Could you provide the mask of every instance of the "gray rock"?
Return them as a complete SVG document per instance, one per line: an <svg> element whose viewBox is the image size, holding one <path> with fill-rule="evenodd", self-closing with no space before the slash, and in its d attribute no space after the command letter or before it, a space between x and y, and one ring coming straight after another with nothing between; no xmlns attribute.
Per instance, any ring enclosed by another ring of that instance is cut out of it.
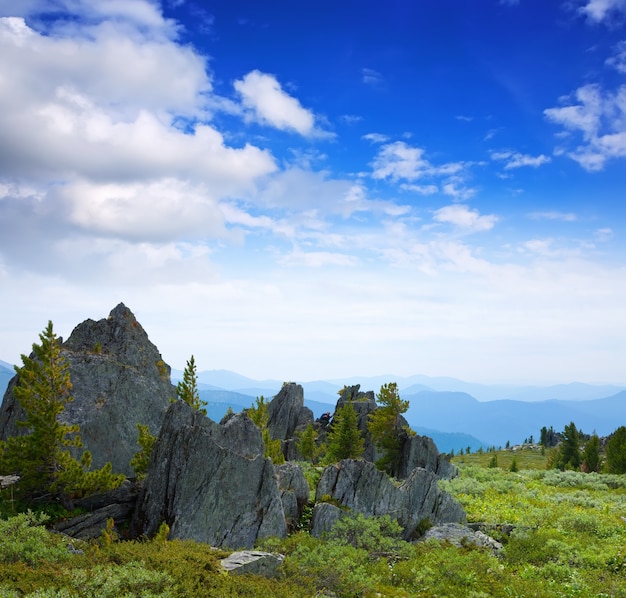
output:
<svg viewBox="0 0 626 598"><path fill-rule="evenodd" d="M380 471L371 463L359 460L342 460L338 464L327 467L322 474L316 492L316 500L329 497L353 511L369 516L378 516L389 515L396 519L404 529L403 538L407 540L414 538L422 522L427 521L433 524L452 522L465 522L466 516L462 506L449 494L440 490L437 484L438 477L432 472L421 468L415 468L400 486L396 486L386 474Z"/></svg>
<svg viewBox="0 0 626 598"><path fill-rule="evenodd" d="M309 408L304 406L304 395L302 386L291 382L285 383L277 395L273 398L268 407L268 428L272 439L279 439L283 441L282 448L286 460L292 460L297 457L295 445L296 432L305 429L308 424L314 421L313 413Z"/></svg>
<svg viewBox="0 0 626 598"><path fill-rule="evenodd" d="M435 443L432 439L426 436L415 435L413 436L407 435L402 446L402 453L397 478L404 479L417 467L423 468L433 472L440 478L445 479L450 479L459 476L458 468L450 462L446 455L439 453Z"/></svg>
<svg viewBox="0 0 626 598"><path fill-rule="evenodd" d="M154 535L163 521L170 525L170 538L191 539L207 543L217 547L252 548L258 539L271 536L285 537L286 525L279 486L271 460L264 457L264 447L260 431L245 413L236 414L221 425L214 422L182 401L176 401L168 410L159 436L152 453L144 488L134 515L131 530L132 535Z"/></svg>
<svg viewBox="0 0 626 598"><path fill-rule="evenodd" d="M309 486L300 466L295 463L286 463L273 466L277 474L284 514L288 527L293 530L301 518L304 508L309 500Z"/></svg>
<svg viewBox="0 0 626 598"><path fill-rule="evenodd" d="M321 537L326 533L330 532L336 521L346 515L347 512L332 504L325 502L318 502L314 508L312 517L310 534L315 537Z"/></svg>
<svg viewBox="0 0 626 598"><path fill-rule="evenodd" d="M456 523L447 523L433 527L426 531L419 541L427 541L431 540L442 541L446 541L456 546L466 546L471 545L492 550L496 554L500 554L503 548L502 544L480 531L474 531L467 526Z"/></svg>
<svg viewBox="0 0 626 598"><path fill-rule="evenodd" d="M351 403L357 415L359 429L365 441L365 446L363 455L363 459L374 463L381 455L377 450L369 432L368 427L369 416L377 409L377 405L373 391L361 392L359 384L352 386L345 386L340 392L340 397L336 404L335 413L347 403Z"/></svg>
<svg viewBox="0 0 626 598"><path fill-rule="evenodd" d="M240 551L233 553L228 557L221 561L221 565L224 570L230 573L237 574L244 574L260 575L270 578L276 577L278 569L284 558L283 555L278 555L270 553L258 551Z"/></svg>
<svg viewBox="0 0 626 598"><path fill-rule="evenodd" d="M452 478L458 476L458 470L444 455L440 454L433 440L429 437L411 434L402 430L400 434L402 439L401 457L395 477L399 479L406 479L417 466L431 471L441 478ZM365 448L362 459L375 463L382 455L377 449L368 430L368 423L370 416L378 408L373 391L364 392L360 391L360 385L355 385L342 388L335 412L348 402L351 402L357 414L359 428L365 441ZM408 422L401 416L399 425L403 428L409 429Z"/></svg>
<svg viewBox="0 0 626 598"><path fill-rule="evenodd" d="M75 507L91 512L55 524L54 529L69 536L85 540L100 537L107 524L108 519L113 519L115 524L114 530L119 531L119 526L129 524L136 505L140 490L140 485L126 480L121 486L109 492L88 497L77 501Z"/></svg>
<svg viewBox="0 0 626 598"><path fill-rule="evenodd" d="M170 381L170 367L164 363L158 350L150 341L146 333L127 306L120 304L111 311L108 318L97 321L87 320L77 326L63 346L62 353L68 360L73 390L74 401L66 405L62 420L71 424L78 424L85 449L91 451L93 468L101 468L107 461L112 463L113 471L133 476L129 461L140 448L137 443L138 435L136 423L147 425L152 435L157 435L171 398L176 397L176 390ZM23 410L14 398L12 389L17 381L17 376L11 380L0 409L0 439L28 432L17 426L17 422L25 418Z"/></svg>

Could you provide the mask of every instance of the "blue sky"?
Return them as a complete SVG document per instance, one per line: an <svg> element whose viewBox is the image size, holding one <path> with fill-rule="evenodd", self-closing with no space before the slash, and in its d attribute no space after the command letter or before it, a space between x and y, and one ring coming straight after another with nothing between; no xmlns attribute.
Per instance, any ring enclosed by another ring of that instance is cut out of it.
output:
<svg viewBox="0 0 626 598"><path fill-rule="evenodd" d="M132 309L169 364L180 369L193 353L200 370L231 369L252 377L302 381L360 375L444 375L482 382L543 383L576 381L626 383L626 227L626 0L483 0L210 2L185 0L0 0L0 359L17 363L50 319L65 338L81 320L103 318L120 300Z"/></svg>

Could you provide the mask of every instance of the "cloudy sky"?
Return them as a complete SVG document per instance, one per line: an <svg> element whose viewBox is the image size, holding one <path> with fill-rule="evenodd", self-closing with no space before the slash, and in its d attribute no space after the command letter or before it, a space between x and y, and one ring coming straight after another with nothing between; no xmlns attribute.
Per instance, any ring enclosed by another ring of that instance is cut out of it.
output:
<svg viewBox="0 0 626 598"><path fill-rule="evenodd" d="M626 0L358 0L309 2L241 0L0 0L0 359L17 364L50 319L63 337L85 318L101 319L121 301L133 311L169 364L181 370L192 353L200 370L230 369L252 377L302 381L360 375L445 375L481 382L548 383L573 381L626 383Z"/></svg>

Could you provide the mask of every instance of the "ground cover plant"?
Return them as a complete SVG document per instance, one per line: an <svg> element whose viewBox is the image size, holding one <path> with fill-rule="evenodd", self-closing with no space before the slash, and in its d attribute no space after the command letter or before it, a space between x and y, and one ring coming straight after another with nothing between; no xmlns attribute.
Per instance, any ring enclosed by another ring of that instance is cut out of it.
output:
<svg viewBox="0 0 626 598"><path fill-rule="evenodd" d="M23 514L0 522L0 536L13 539L0 544L0 598L23 596L57 597L92 596L251 596L442 597L626 597L626 494L626 476L545 469L546 456L534 449L459 456L453 459L460 469L460 477L439 484L462 502L470 522L482 522L504 546L500 554L468 545L457 547L442 542L408 543L402 540L396 523L391 518L369 519L362 516L349 516L325 538L314 538L307 532L306 525L286 539L268 539L259 547L285 554L280 579L228 575L220 571L219 560L228 553L193 541L167 540L164 533L149 541L119 541L107 537L91 543L72 541L44 530L41 516ZM519 472L509 471L514 457L519 465ZM499 466L489 465L495 453Z"/></svg>

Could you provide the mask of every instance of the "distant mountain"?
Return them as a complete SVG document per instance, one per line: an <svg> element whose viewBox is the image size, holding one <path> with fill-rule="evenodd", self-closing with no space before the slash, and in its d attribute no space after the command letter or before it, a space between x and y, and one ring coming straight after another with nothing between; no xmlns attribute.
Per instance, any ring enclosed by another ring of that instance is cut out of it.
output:
<svg viewBox="0 0 626 598"><path fill-rule="evenodd" d="M572 421L587 434L595 431L600 435L608 435L621 425L626 425L626 391L612 397L587 401L560 401L556 400L532 402L505 400L482 402L465 393L423 391L412 395L403 395L402 399L409 400L409 409L405 415L412 428L425 427L446 432L471 434L489 445L504 446L507 441L516 444L533 435L537 440L543 426L552 427L559 432Z"/></svg>
<svg viewBox="0 0 626 598"><path fill-rule="evenodd" d="M486 449L488 445L480 440L469 434L457 433L448 433L421 427L417 427L413 429L420 435L432 438L440 452L449 453L453 451L457 454L461 449L466 450L467 446L474 452L481 448Z"/></svg>

